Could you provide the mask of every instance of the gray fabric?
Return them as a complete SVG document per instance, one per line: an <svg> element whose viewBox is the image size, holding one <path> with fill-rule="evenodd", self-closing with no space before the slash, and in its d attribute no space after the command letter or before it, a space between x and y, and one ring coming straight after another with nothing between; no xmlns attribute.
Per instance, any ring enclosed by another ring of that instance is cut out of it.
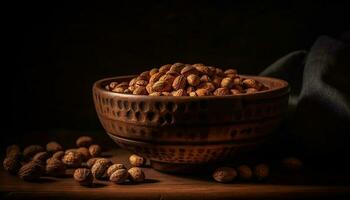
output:
<svg viewBox="0 0 350 200"><path fill-rule="evenodd" d="M297 51L290 53L278 60L262 72L260 75L269 76L285 79L290 83L291 87L290 109L287 120L282 129L282 138L289 138L282 142L292 143L297 150L307 156L313 156L332 155L339 156L349 151L350 127L350 54L349 44L346 42L347 34L343 34L342 40L338 40L325 36L319 37L309 51Z"/></svg>

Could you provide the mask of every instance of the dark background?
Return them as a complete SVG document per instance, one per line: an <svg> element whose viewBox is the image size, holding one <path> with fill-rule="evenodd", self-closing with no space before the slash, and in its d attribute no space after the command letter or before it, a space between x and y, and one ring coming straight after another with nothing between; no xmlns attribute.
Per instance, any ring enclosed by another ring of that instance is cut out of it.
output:
<svg viewBox="0 0 350 200"><path fill-rule="evenodd" d="M102 130L95 113L92 101L91 88L94 81L104 77L132 74L154 67L173 62L195 63L199 62L220 67L236 67L240 73L257 74L278 58L294 50L308 49L319 35L324 34L337 37L348 28L349 10L346 1L335 3L329 1L301 2L268 2L240 3L233 1L218 0L218 1L148 1L141 2L129 1L119 1L108 5L96 3L92 4L53 3L47 4L19 3L12 6L9 29L10 37L6 38L14 49L14 59L11 66L14 75L11 81L12 94L11 103L11 122L6 127L16 134L9 134L8 138L32 131L47 131L55 129L64 129L90 131Z"/></svg>

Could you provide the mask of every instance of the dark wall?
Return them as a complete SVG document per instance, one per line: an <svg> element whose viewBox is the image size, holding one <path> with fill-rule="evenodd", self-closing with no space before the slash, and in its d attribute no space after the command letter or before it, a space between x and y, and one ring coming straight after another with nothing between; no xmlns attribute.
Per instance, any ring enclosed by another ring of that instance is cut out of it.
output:
<svg viewBox="0 0 350 200"><path fill-rule="evenodd" d="M178 61L188 63L200 62L221 67L235 67L242 73L256 74L278 58L293 50L308 49L319 35L326 34L336 37L348 28L346 23L348 8L345 3L318 2L288 3L284 2L238 3L234 1L156 1L150 2L118 1L112 5L90 4L75 5L62 3L46 5L29 3L16 5L12 13L9 42L15 47L12 89L12 118L11 129L20 132L35 130L46 130L60 128L69 129L92 130L101 129L92 104L91 87L94 81L104 77L130 74L134 74L149 68Z"/></svg>

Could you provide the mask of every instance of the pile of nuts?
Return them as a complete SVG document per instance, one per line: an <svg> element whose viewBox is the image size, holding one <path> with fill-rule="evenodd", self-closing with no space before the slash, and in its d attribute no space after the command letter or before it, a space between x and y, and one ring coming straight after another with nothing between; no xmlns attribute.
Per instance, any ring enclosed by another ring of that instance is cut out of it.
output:
<svg viewBox="0 0 350 200"><path fill-rule="evenodd" d="M245 164L241 164L243 165L239 165L237 168L231 167L220 167L215 170L212 175L213 179L218 182L222 183L226 183L231 182L237 179L241 181L250 181L254 180L259 181L263 181L267 179L270 173L270 169L268 165L266 164L258 164L253 167L250 166ZM294 172L299 171L303 168L303 164L302 161L297 158L291 157L282 160L281 164L283 169Z"/></svg>
<svg viewBox="0 0 350 200"><path fill-rule="evenodd" d="M164 65L159 68L154 68L148 71L143 72L138 76L134 78L129 82L120 82L122 83L112 82L105 86L106 90L118 93L123 93L139 95L160 96L209 96L213 95L217 96L236 95L246 93L253 93L269 89L259 81L253 79L240 77L235 69L222 70L222 69L198 63L193 65L180 63L175 63L173 64L168 64Z"/></svg>
<svg viewBox="0 0 350 200"><path fill-rule="evenodd" d="M88 136L81 136L76 141L76 148L64 150L60 144L54 141L47 143L46 149L39 145L32 145L28 146L21 151L19 145L12 145L7 147L6 153L6 157L3 162L4 169L10 173L10 174L17 175L25 181L37 181L41 176L58 177L66 176L66 170L70 168L75 170L73 176L78 183L85 186L92 186L94 179L101 180L109 180L112 182L120 184L125 182L128 180L137 183L145 181L145 174L140 167L144 166L147 160L142 157L135 155L130 156L130 163L133 167L128 170L123 164L118 163L114 163L109 159L101 157L102 150L100 146L96 144L93 144L93 139Z"/></svg>

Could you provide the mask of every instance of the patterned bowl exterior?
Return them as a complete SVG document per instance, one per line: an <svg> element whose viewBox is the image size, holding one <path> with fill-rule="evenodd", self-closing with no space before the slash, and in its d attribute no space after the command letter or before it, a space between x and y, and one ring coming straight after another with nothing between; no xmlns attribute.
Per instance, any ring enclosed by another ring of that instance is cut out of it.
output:
<svg viewBox="0 0 350 200"><path fill-rule="evenodd" d="M111 81L127 81L135 76L125 76L121 77L107 78L96 82L93 87L93 95L96 111L102 125L110 137L121 147L148 158L155 163L152 167L167 171L178 171L170 165L197 165L224 160L244 152L252 151L268 140L281 121L288 105L289 91L288 83L282 80L266 77L245 76L258 80L266 85L271 89L252 94L245 94L233 96L177 97L165 96L155 97L115 93L104 90L104 86Z"/></svg>

